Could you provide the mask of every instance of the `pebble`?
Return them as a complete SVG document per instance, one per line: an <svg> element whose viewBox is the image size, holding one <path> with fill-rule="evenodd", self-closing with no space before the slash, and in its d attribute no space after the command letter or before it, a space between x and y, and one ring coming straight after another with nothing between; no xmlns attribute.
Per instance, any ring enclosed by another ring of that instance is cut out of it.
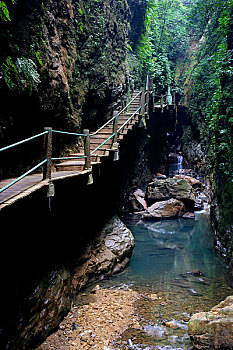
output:
<svg viewBox="0 0 233 350"><path fill-rule="evenodd" d="M170 322L167 322L166 321L165 326L173 329L179 328L177 324L173 321L168 321Z"/></svg>
<svg viewBox="0 0 233 350"><path fill-rule="evenodd" d="M92 332L91 330L87 330L85 331L80 335L81 341L88 342L91 338Z"/></svg>
<svg viewBox="0 0 233 350"><path fill-rule="evenodd" d="M150 294L149 298L150 296L150 299L154 300L158 300L159 299L157 295L158 294Z"/></svg>

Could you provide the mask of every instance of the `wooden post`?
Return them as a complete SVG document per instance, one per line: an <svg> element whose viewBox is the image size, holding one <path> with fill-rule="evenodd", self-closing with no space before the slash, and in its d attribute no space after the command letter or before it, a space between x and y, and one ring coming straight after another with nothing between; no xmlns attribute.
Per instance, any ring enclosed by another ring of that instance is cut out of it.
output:
<svg viewBox="0 0 233 350"><path fill-rule="evenodd" d="M176 100L175 99L176 93L174 91L173 95L174 109L176 109Z"/></svg>
<svg viewBox="0 0 233 350"><path fill-rule="evenodd" d="M86 158L85 157L85 161L84 170L87 170L91 168L91 164L90 147L90 136L89 131L88 129L84 129L83 132L83 134L87 135L84 138L84 154Z"/></svg>
<svg viewBox="0 0 233 350"><path fill-rule="evenodd" d="M115 134L112 139L112 148L115 142L116 143L118 139L117 131L118 127L118 113L119 112L115 111L113 113L114 120L113 121L113 135L115 132Z"/></svg>
<svg viewBox="0 0 233 350"><path fill-rule="evenodd" d="M153 92L153 78L150 78L149 76L149 88L150 92Z"/></svg>
<svg viewBox="0 0 233 350"><path fill-rule="evenodd" d="M146 91L145 98L145 104L146 102L145 111L145 117L147 121L149 118L149 93L150 92ZM152 96L152 101L153 99L153 94Z"/></svg>
<svg viewBox="0 0 233 350"><path fill-rule="evenodd" d="M163 103L164 105L163 95L161 95L161 113L163 113Z"/></svg>
<svg viewBox="0 0 233 350"><path fill-rule="evenodd" d="M44 166L43 173L43 180L47 179L51 179L51 175L52 157L52 128L50 127L46 127L45 126L44 131L47 131L44 138L44 149L45 157L47 160L47 161Z"/></svg>
<svg viewBox="0 0 233 350"><path fill-rule="evenodd" d="M142 91L140 101L140 106L142 106L141 110L140 111L140 116L141 114L143 118L144 117L145 109L145 89L142 89Z"/></svg>
<svg viewBox="0 0 233 350"><path fill-rule="evenodd" d="M149 73L147 73L146 82L146 92L149 92L149 82L150 80Z"/></svg>

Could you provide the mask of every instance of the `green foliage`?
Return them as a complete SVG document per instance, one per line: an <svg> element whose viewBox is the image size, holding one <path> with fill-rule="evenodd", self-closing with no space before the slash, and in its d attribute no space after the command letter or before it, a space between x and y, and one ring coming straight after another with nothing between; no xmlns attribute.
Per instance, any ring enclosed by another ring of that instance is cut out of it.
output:
<svg viewBox="0 0 233 350"><path fill-rule="evenodd" d="M145 22L145 34L143 34L136 51L141 65L141 73L143 77L149 72L154 79L156 91L161 92L165 87L173 82L174 74L174 68L176 61L180 56L185 54L189 40L189 34L186 29L188 8L184 6L182 0L150 0L148 6Z"/></svg>
<svg viewBox="0 0 233 350"><path fill-rule="evenodd" d="M208 162L210 165L209 170L214 176L214 192L217 205L219 209L218 220L219 230L224 231L232 225L233 186L233 106L233 52L229 47L229 38L233 41L231 19L233 11L233 1L208 0L206 3L201 0L195 0L189 18L189 27L193 34L192 41L197 40L196 51L187 58L193 61L192 67L188 72L188 77L185 89L189 91L189 109L191 113L193 123L201 132L201 137L206 143L208 147Z"/></svg>
<svg viewBox="0 0 233 350"><path fill-rule="evenodd" d="M0 67L3 73L3 77L5 81L5 82L9 89L12 89L16 87L16 84L15 79L18 75L17 67L16 66L13 62L12 58L9 55L1 65L1 67Z"/></svg>
<svg viewBox="0 0 233 350"><path fill-rule="evenodd" d="M10 90L16 89L17 87L24 90L29 84L30 92L32 92L32 88L36 85L40 83L40 76L37 71L37 67L35 63L30 59L23 57L16 59L16 63L14 63L12 57L8 56L3 62L0 67L0 68L3 73L3 77L6 84Z"/></svg>
<svg viewBox="0 0 233 350"><path fill-rule="evenodd" d="M0 19L5 22L11 21L11 20L8 8L5 2L4 1L0 1ZM14 4L15 2L15 0L11 0L11 3Z"/></svg>
<svg viewBox="0 0 233 350"><path fill-rule="evenodd" d="M30 86L40 83L40 76L38 72L37 71L37 67L35 63L30 59L24 58L26 57L20 57L22 58L17 58L16 63L17 68L19 73L23 75L25 78L28 83L29 81Z"/></svg>
<svg viewBox="0 0 233 350"><path fill-rule="evenodd" d="M0 1L0 19L1 19L6 22L9 21L11 21L8 9L5 3L6 2Z"/></svg>

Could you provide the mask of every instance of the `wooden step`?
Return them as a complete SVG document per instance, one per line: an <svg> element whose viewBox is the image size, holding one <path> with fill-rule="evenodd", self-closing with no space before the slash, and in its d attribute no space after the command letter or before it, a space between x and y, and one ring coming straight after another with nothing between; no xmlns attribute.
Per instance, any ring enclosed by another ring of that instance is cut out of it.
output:
<svg viewBox="0 0 233 350"><path fill-rule="evenodd" d="M85 162L86 161L77 161L74 160L70 161L63 162L59 164L55 164L56 171L80 171L84 170ZM99 162L92 162L91 164L93 165L100 164L100 160Z"/></svg>
<svg viewBox="0 0 233 350"><path fill-rule="evenodd" d="M101 155L102 157L102 155L106 157L107 156L109 156L109 151L106 149L107 147L104 149L101 148L96 151L95 151L94 155Z"/></svg>
<svg viewBox="0 0 233 350"><path fill-rule="evenodd" d="M91 161L94 162L101 162L101 159L106 157L109 154L95 154L91 156ZM73 153L75 154L70 154L71 157L79 157L84 156L84 153L75 153L77 154Z"/></svg>
<svg viewBox="0 0 233 350"><path fill-rule="evenodd" d="M80 161L71 160L67 161L57 164L53 165L55 166L56 171L80 171L84 169L85 161Z"/></svg>

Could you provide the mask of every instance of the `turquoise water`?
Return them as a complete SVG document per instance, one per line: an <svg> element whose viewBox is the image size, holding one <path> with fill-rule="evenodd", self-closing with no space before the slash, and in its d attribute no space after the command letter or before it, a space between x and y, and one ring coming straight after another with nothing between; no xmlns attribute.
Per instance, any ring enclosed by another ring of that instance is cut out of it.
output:
<svg viewBox="0 0 233 350"><path fill-rule="evenodd" d="M129 287L138 291L141 296L140 300L136 303L136 313L140 320L141 329L128 329L115 343L114 349L125 349L130 345L129 349L144 350L164 349L173 350L178 349L188 350L193 348L187 332L189 320L192 314L201 311L206 311L224 299L228 295L233 294L233 290L228 286L227 269L222 259L215 250L209 224L208 215L204 212L196 213L196 219L180 219L152 222L141 222L139 216L130 214L125 218L125 223L132 232L135 238L135 246L130 263L124 272L101 283L102 287L124 289ZM149 296L156 294L158 300L152 300ZM199 270L197 276L195 270Z"/></svg>
<svg viewBox="0 0 233 350"><path fill-rule="evenodd" d="M150 221L144 222L140 220L140 215L128 214L123 220L135 237L135 247L128 267L120 274L101 282L101 286L107 288L134 289L139 293L140 297L135 306L135 313L140 321L140 329L128 329L114 344L114 350L132 349L137 350L189 350L193 349L188 333L188 321L193 314L202 311L207 311L233 293L233 291L228 282L227 267L222 258L215 249L213 237L210 228L209 216L206 211L195 212L195 219L178 219L158 221ZM177 170L182 169L182 163L170 164L170 177Z"/></svg>

